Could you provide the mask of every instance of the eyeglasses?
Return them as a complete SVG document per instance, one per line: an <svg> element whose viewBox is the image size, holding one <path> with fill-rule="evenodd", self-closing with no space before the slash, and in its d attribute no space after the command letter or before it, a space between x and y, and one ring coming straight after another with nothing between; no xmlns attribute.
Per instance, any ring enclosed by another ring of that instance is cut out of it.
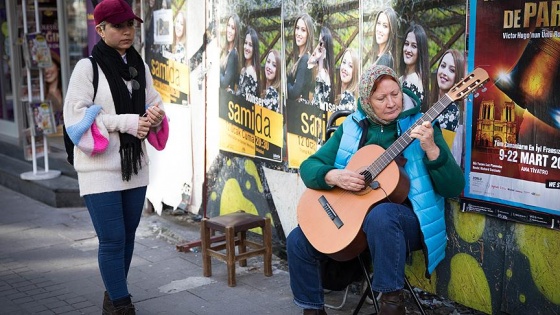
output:
<svg viewBox="0 0 560 315"><path fill-rule="evenodd" d="M140 85L138 81L134 79L134 78L138 76L138 71L133 67L129 67L129 72L132 79L131 80L132 88L133 90L137 90L140 89Z"/></svg>

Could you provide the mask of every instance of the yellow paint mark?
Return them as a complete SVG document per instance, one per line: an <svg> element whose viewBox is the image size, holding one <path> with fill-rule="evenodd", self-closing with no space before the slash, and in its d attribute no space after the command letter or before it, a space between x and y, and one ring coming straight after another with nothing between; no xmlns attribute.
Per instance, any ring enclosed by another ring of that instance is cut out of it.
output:
<svg viewBox="0 0 560 315"><path fill-rule="evenodd" d="M558 280L560 277L560 233L551 229L523 224L515 224L515 235L517 244L521 253L529 260L531 275L535 285L544 296L554 304L560 304L560 290L558 290Z"/></svg>
<svg viewBox="0 0 560 315"><path fill-rule="evenodd" d="M500 231L500 233L498 233L498 238L503 239L503 235Z"/></svg>
<svg viewBox="0 0 560 315"><path fill-rule="evenodd" d="M247 190L250 190L251 188L251 183L248 179L245 183L245 186Z"/></svg>
<svg viewBox="0 0 560 315"><path fill-rule="evenodd" d="M490 314L492 313L491 298L489 285L483 270L475 259L469 255L464 253L459 253L452 257L450 264L450 279L448 287L448 294L450 299L459 303L483 312Z"/></svg>
<svg viewBox="0 0 560 315"><path fill-rule="evenodd" d="M519 301L522 303L526 303L526 296L524 294L520 294L519 297Z"/></svg>
<svg viewBox="0 0 560 315"><path fill-rule="evenodd" d="M511 279L513 275L513 272L511 268L508 268L506 271L506 277L509 279Z"/></svg>
<svg viewBox="0 0 560 315"><path fill-rule="evenodd" d="M421 288L425 291L435 294L436 290L437 279L437 275L435 271L431 274L431 279L427 279L425 276L426 271L426 267L424 255L422 251L415 251L411 253L412 265L405 265L405 273L409 280L412 286Z"/></svg>
<svg viewBox="0 0 560 315"><path fill-rule="evenodd" d="M231 166L232 164L232 160L228 158L226 162L227 167L228 166Z"/></svg>
<svg viewBox="0 0 560 315"><path fill-rule="evenodd" d="M253 160L247 159L245 159L245 171L250 175L254 177L255 181L257 184L258 191L262 193L264 191L263 186L257 171L257 168Z"/></svg>
<svg viewBox="0 0 560 315"><path fill-rule="evenodd" d="M271 225L274 226L275 226L274 222L274 218L272 216L270 212L269 212L264 215L269 218L270 218L271 222Z"/></svg>
<svg viewBox="0 0 560 315"><path fill-rule="evenodd" d="M220 215L236 212L242 210L248 213L252 214L259 215L257 210L255 206L249 199L245 198L242 191L238 181L234 178L229 178L226 182L223 189L220 202ZM262 234L261 228L255 228L250 230L255 233Z"/></svg>
<svg viewBox="0 0 560 315"><path fill-rule="evenodd" d="M473 243L478 241L482 236L485 226L486 219L484 215L472 213L461 212L459 203L450 199L449 202L453 215L453 222L456 231L459 237L465 241L469 243Z"/></svg>
<svg viewBox="0 0 560 315"><path fill-rule="evenodd" d="M218 197L218 194L214 191L213 191L210 196L210 198L212 201L216 201Z"/></svg>

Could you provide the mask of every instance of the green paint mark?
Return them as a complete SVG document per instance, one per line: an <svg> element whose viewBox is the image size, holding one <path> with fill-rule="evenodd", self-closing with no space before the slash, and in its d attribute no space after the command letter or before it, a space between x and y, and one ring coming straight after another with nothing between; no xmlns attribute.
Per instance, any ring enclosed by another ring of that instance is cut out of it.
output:
<svg viewBox="0 0 560 315"><path fill-rule="evenodd" d="M257 182L258 191L262 193L264 191L263 186L257 171L257 168L253 160L247 159L245 159L245 171L250 175L254 177L256 184Z"/></svg>
<svg viewBox="0 0 560 315"><path fill-rule="evenodd" d="M526 303L526 296L524 294L520 294L519 297L519 301L522 303Z"/></svg>
<svg viewBox="0 0 560 315"><path fill-rule="evenodd" d="M478 241L482 236L485 226L486 219L484 215L472 213L465 213L460 211L459 203L451 200L449 202L453 215L453 222L456 231L459 237L465 241L469 243L473 243Z"/></svg>
<svg viewBox="0 0 560 315"><path fill-rule="evenodd" d="M554 304L560 304L560 290L558 290L558 280L560 277L560 233L551 229L523 224L515 224L515 231L516 241L520 251L529 260L531 275L535 285L544 296Z"/></svg>
<svg viewBox="0 0 560 315"><path fill-rule="evenodd" d="M460 253L452 257L450 264L451 275L448 287L448 294L450 299L459 303L483 312L490 314L492 313L491 298L489 285L483 270L476 260L468 254Z"/></svg>
<svg viewBox="0 0 560 315"><path fill-rule="evenodd" d="M513 272L511 268L508 268L506 271L506 277L509 279L511 279L513 275Z"/></svg>

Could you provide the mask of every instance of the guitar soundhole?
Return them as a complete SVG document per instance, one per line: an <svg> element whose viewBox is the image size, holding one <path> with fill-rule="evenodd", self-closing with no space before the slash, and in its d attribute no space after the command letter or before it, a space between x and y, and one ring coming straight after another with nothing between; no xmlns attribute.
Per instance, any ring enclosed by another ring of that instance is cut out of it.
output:
<svg viewBox="0 0 560 315"><path fill-rule="evenodd" d="M365 177L366 186L370 184L372 182L373 178L371 172L367 170L363 170L363 171L359 173Z"/></svg>

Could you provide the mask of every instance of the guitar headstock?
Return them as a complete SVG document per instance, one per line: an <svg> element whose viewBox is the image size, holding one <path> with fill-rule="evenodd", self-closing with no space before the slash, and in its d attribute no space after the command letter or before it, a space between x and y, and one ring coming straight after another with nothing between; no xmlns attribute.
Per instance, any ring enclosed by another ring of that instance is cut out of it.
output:
<svg viewBox="0 0 560 315"><path fill-rule="evenodd" d="M480 68L476 68L462 80L456 84L445 94L454 101L459 100L464 98L474 91L487 81L489 80L489 76L485 69Z"/></svg>

